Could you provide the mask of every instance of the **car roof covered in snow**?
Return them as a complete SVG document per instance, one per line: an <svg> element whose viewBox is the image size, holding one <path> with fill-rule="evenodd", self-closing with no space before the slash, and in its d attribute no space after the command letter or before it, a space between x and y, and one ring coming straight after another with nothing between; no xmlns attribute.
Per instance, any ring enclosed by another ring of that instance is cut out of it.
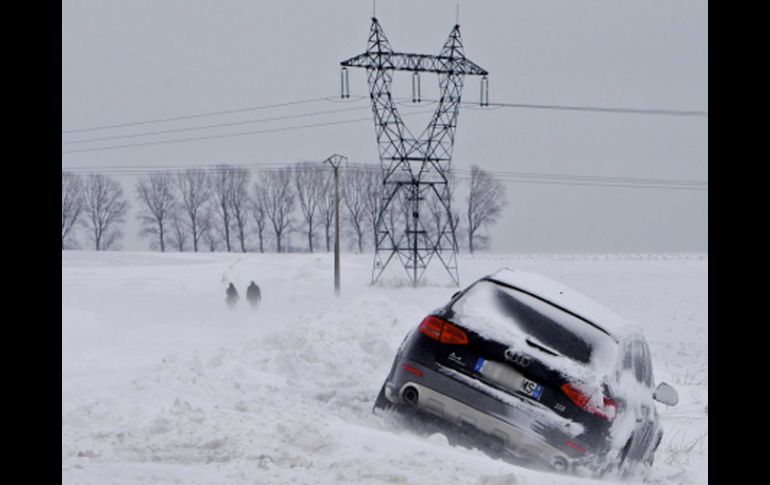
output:
<svg viewBox="0 0 770 485"><path fill-rule="evenodd" d="M618 341L634 328L632 323L594 300L560 283L538 274L507 268L505 268L483 278L501 283L532 294L584 319L604 330Z"/></svg>

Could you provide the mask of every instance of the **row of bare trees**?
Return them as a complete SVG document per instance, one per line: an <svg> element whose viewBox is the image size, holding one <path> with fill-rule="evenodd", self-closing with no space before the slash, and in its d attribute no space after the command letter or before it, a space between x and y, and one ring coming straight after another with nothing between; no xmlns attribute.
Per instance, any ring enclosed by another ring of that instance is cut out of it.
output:
<svg viewBox="0 0 770 485"><path fill-rule="evenodd" d="M125 220L129 205L118 182L103 175L94 174L85 179L68 172L62 172L62 249L74 245L74 230L76 226L81 226L96 250L106 250L114 247L123 235L121 228Z"/></svg>
<svg viewBox="0 0 770 485"><path fill-rule="evenodd" d="M135 190L139 205L140 236L148 238L153 249L183 251L288 251L290 234L300 235L306 251L315 252L322 245L326 251L331 251L334 234L334 180L331 170L316 163L302 162L293 166L250 172L247 168L221 165L212 170L192 169L177 173L154 172L138 179ZM62 171L62 249L75 246L74 227L82 227L95 250L113 249L122 235L128 204L119 183L105 175L91 175L86 178ZM465 206L458 211L455 204L450 218L439 197L426 197L428 220L427 229L437 234L448 225L458 233L458 241L472 252L488 246L489 238L482 232L496 222L505 203L505 187L488 173L474 166L470 174L470 187ZM358 166L341 169L341 214L343 218L343 238L350 248L362 252L375 243L377 218L383 201L381 170ZM409 217L411 209L405 199L397 198L392 202L384 223L395 227ZM452 199L457 182L454 177L450 186Z"/></svg>

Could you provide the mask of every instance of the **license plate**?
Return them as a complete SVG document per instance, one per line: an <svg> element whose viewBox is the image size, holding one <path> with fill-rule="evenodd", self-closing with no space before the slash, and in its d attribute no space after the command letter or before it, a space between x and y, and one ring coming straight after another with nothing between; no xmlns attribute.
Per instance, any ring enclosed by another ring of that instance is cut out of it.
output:
<svg viewBox="0 0 770 485"><path fill-rule="evenodd" d="M526 378L518 372L507 365L487 360L479 357L474 366L474 371L478 372L490 380L512 391L518 391L534 399L539 400L543 391L543 386L536 383Z"/></svg>
<svg viewBox="0 0 770 485"><path fill-rule="evenodd" d="M535 399L539 399L541 395L543 390L543 386L536 383L525 378L522 384L522 392L531 397Z"/></svg>

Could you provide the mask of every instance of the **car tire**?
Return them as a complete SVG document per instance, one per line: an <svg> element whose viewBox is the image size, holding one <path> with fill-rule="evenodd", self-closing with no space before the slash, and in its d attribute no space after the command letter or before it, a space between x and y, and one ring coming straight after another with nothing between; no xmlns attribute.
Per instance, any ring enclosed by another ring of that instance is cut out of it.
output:
<svg viewBox="0 0 770 485"><path fill-rule="evenodd" d="M645 463L651 467L653 466L655 453L660 445L662 440L662 433L660 433L656 442L655 446L649 451L649 455L645 461Z"/></svg>
<svg viewBox="0 0 770 485"><path fill-rule="evenodd" d="M628 457L632 443L632 439L629 439L621 451L619 457L619 462L618 466L621 467L624 465Z"/></svg>
<svg viewBox="0 0 770 485"><path fill-rule="evenodd" d="M629 457L630 453L633 443L633 437L631 437L624 446L619 456L619 460L617 469L619 473L622 478L626 478L630 477L633 472L634 467L635 463L631 457Z"/></svg>
<svg viewBox="0 0 770 485"><path fill-rule="evenodd" d="M377 411L390 411L394 409L395 405L389 401L385 395L385 384L383 384L377 397L374 404L372 411L377 415Z"/></svg>

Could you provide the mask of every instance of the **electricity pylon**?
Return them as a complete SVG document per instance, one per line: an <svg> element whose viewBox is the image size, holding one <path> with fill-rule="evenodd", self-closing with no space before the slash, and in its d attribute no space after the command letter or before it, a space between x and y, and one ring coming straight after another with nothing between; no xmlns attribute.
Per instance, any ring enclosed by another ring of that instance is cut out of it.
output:
<svg viewBox="0 0 770 485"><path fill-rule="evenodd" d="M451 190L449 172L465 74L482 76L481 105L488 104L488 72L465 57L458 24L454 26L439 55L414 54L394 52L376 18L373 18L366 52L342 62L342 97L348 96L347 68L358 67L366 69L383 178L382 201L375 226L375 254L372 275L372 284L376 282L394 257L400 260L414 286L417 286L434 256L440 260L455 284L459 285L455 223L451 211ZM393 71L413 71L413 101L419 101L419 72L438 73L441 96L430 121L419 137L415 137L404 124L391 94ZM430 216L431 231L426 230L425 207L430 201L435 209ZM400 198L403 206L397 209L393 201Z"/></svg>

